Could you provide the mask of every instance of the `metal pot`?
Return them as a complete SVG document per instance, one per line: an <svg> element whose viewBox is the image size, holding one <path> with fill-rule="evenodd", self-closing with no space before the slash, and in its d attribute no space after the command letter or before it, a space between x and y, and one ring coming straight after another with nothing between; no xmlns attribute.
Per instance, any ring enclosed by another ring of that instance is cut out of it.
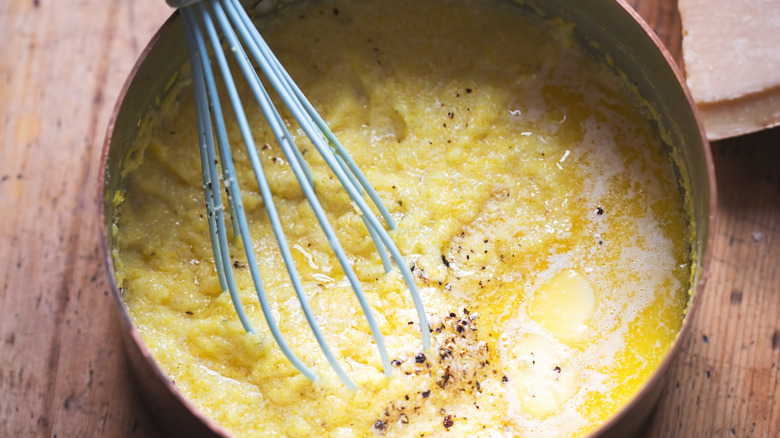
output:
<svg viewBox="0 0 780 438"><path fill-rule="evenodd" d="M622 0L532 0L518 2L522 6L531 7L548 16L556 16L574 25L574 35L594 56L603 60L636 87L637 92L656 115L657 130L680 163L679 173L686 182L695 226L695 239L692 250L695 271L686 316L674 346L644 387L608 421L592 433L593 437L629 437L642 426L657 402L668 376L671 362L688 335L707 275L714 229L716 196L713 165L707 140L699 120L696 107L672 58L646 23ZM169 90L174 79L186 59L184 32L178 14L174 13L153 38L136 63L123 88L109 124L101 161L104 171L101 176L99 213L103 222L102 241L107 270L124 341L135 379L153 414L168 432L177 436L206 437L228 437L229 433L201 413L179 392L158 366L132 323L115 280L112 225L114 220L113 195L120 186L122 162L139 130L139 122Z"/></svg>

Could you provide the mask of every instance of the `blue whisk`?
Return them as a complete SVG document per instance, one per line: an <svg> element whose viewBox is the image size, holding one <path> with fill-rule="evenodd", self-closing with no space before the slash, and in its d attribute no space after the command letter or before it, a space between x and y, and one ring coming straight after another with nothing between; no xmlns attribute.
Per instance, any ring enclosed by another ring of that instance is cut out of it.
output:
<svg viewBox="0 0 780 438"><path fill-rule="evenodd" d="M410 271L397 248L363 197L364 189L391 230L397 224L366 178L274 56L237 0L167 0L168 4L179 9L183 19L190 59L199 133L201 162L210 233L216 268L222 290L229 291L235 310L245 330L255 333L239 298L232 270L219 179L224 181L234 234L241 237L254 284L266 321L275 340L293 366L313 382L318 376L294 354L284 339L271 312L257 265L239 189L219 98L206 43L210 45L233 109L263 201L288 272L305 316L326 358L344 384L353 391L357 387L343 369L328 346L307 300L279 219L248 122L245 115L220 39L220 33L224 38L270 126L350 283L366 317L381 358L385 374L391 376L390 359L377 323L357 278L316 196L312 175L247 55L251 57L296 121L306 134L361 212L363 220L376 246L386 272L392 269L388 251L397 265L412 296L419 319L424 350L430 349L430 332L424 307Z"/></svg>

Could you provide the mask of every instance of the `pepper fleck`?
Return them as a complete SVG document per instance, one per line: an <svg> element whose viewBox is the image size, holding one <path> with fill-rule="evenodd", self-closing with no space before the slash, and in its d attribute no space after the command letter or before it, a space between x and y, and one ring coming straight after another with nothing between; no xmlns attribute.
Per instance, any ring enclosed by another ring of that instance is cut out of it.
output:
<svg viewBox="0 0 780 438"><path fill-rule="evenodd" d="M426 361L426 357L424 353L420 353L415 356L415 362L418 363L423 363Z"/></svg>
<svg viewBox="0 0 780 438"><path fill-rule="evenodd" d="M444 419L443 422L443 426L448 429L453 426L454 422L451 415L447 415Z"/></svg>

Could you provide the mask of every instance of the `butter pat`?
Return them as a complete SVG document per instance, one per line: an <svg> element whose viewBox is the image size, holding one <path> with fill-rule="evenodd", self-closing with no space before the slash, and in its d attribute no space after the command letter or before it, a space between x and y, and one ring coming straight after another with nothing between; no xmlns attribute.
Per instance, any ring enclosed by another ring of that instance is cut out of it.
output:
<svg viewBox="0 0 780 438"><path fill-rule="evenodd" d="M780 124L780 0L724 0L715 2L708 0L679 0L678 5L682 21L683 33L683 53L688 85L700 111L708 139L715 140L745 134Z"/></svg>
<svg viewBox="0 0 780 438"><path fill-rule="evenodd" d="M525 337L512 347L513 358L509 360L506 372L508 376L508 382L515 391L521 407L526 413L535 417L543 418L553 413L576 391L578 384L578 375L572 364L556 346L542 336L531 334Z"/></svg>
<svg viewBox="0 0 780 438"><path fill-rule="evenodd" d="M592 287L585 277L573 270L566 270L557 274L537 290L530 308L530 316L545 328L560 341L572 345L578 344L586 340L589 329L587 325L595 306L595 295Z"/></svg>

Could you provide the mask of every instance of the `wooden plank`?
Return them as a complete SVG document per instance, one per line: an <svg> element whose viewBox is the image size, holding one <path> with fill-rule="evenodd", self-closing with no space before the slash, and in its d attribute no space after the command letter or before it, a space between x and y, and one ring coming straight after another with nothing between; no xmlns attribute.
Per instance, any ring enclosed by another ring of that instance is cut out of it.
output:
<svg viewBox="0 0 780 438"><path fill-rule="evenodd" d="M780 129L718 142L712 144L719 192L719 216L709 281L690 336L673 366L669 382L643 437L713 437L717 436L758 437L780 436L780 406L775 399L780 390L780 378L777 365L780 360L780 165ZM682 38L680 18L675 1L654 1L637 0L629 2L655 30L678 64L682 65Z"/></svg>
<svg viewBox="0 0 780 438"><path fill-rule="evenodd" d="M125 363L107 291L108 287L99 249L96 199L96 185L100 148L110 112L123 81L143 45L170 12L162 1L89 1L64 3L42 0L0 2L0 39L2 46L0 61L0 134L2 153L0 163L0 276L2 280L0 334L0 437L46 436L149 436L153 428L134 391Z"/></svg>
<svg viewBox="0 0 780 438"><path fill-rule="evenodd" d="M757 134L715 143L713 149L719 184L719 217L710 279L689 340L674 365L671 379L656 411L649 436L710 437L718 436L757 437L780 437L780 406L775 399L780 392L780 378L777 365L780 360L780 166L780 130L776 129Z"/></svg>
<svg viewBox="0 0 780 438"><path fill-rule="evenodd" d="M170 12L162 0L85 0L65 3L46 0L0 0L0 253L0 436L118 436L160 437L130 380L106 291L108 287L100 257L95 203L98 157L108 117L133 60ZM780 131L776 130L714 144L721 203L710 280L690 339L673 366L671 379L643 437L780 436L780 405L774 401L780 385L777 364L780 354L780 186ZM633 0L629 1L654 28L676 59L681 59L679 21L674 0Z"/></svg>

